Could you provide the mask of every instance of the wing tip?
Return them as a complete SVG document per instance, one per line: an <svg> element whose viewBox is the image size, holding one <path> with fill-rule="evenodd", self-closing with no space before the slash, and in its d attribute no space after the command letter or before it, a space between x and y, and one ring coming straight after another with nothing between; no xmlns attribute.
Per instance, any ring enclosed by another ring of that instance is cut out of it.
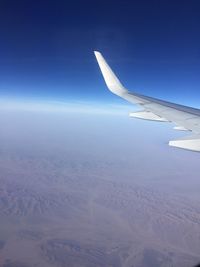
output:
<svg viewBox="0 0 200 267"><path fill-rule="evenodd" d="M97 59L99 55L100 57L101 55L101 53L99 51L95 50L94 49L94 53Z"/></svg>
<svg viewBox="0 0 200 267"><path fill-rule="evenodd" d="M123 94L127 91L121 83L108 64L101 53L99 51L95 50L94 53L99 66L103 76L106 84L110 91L117 95L121 96Z"/></svg>

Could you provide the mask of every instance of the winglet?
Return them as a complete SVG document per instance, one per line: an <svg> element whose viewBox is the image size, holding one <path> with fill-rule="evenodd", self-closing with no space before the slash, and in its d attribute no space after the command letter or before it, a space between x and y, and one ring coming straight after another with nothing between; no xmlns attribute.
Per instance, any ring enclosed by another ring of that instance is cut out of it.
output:
<svg viewBox="0 0 200 267"><path fill-rule="evenodd" d="M122 95L127 92L127 91L121 83L103 57L100 52L96 51L94 51L94 53L96 57L98 63L103 76L106 84L110 91L117 95L121 96Z"/></svg>

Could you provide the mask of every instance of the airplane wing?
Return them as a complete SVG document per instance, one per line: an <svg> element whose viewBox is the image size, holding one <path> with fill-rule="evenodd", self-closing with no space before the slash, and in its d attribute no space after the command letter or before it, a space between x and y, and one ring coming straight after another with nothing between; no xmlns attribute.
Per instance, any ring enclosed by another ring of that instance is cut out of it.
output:
<svg viewBox="0 0 200 267"><path fill-rule="evenodd" d="M143 119L148 120L168 122L173 122L176 126L173 128L176 130L187 131L191 131L191 135L175 140L169 141L169 145L175 147L196 151L200 152L200 110L194 108L172 103L155 98L128 91L122 84L116 76L103 57L100 52L94 51L96 58L103 76L106 84L110 91L115 94L131 103L140 105L143 109L140 111L130 113L131 117Z"/></svg>

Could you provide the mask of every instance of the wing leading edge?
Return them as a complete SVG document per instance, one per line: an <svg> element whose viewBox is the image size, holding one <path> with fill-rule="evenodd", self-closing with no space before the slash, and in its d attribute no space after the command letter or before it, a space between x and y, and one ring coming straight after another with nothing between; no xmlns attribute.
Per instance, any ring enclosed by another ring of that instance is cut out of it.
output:
<svg viewBox="0 0 200 267"><path fill-rule="evenodd" d="M193 108L169 102L136 93L128 91L122 84L112 70L103 57L100 52L94 51L98 63L106 84L110 91L115 94L131 103L140 105L143 109L140 111L130 113L131 117L143 119L148 120L168 122L172 122L177 125L173 128L176 130L186 131L190 131L193 133L186 137L175 140L170 141L169 144L171 146L187 149L200 152L200 110Z"/></svg>

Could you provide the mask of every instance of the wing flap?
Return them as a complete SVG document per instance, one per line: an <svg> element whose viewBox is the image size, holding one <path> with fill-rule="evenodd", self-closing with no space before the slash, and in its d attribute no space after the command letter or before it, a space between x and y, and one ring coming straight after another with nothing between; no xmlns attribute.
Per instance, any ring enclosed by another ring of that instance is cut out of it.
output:
<svg viewBox="0 0 200 267"><path fill-rule="evenodd" d="M164 122L168 122L168 120L166 120L166 119L159 116L155 114L150 111L142 110L144 111L140 111L132 112L128 115L131 117L147 120L156 121Z"/></svg>
<svg viewBox="0 0 200 267"><path fill-rule="evenodd" d="M189 130L184 127L180 126L176 126L172 129L180 131L187 131Z"/></svg>
<svg viewBox="0 0 200 267"><path fill-rule="evenodd" d="M190 136L182 138L175 140L173 140L169 142L169 146L185 149L194 151L199 152L200 152L200 135L195 135L197 136Z"/></svg>

